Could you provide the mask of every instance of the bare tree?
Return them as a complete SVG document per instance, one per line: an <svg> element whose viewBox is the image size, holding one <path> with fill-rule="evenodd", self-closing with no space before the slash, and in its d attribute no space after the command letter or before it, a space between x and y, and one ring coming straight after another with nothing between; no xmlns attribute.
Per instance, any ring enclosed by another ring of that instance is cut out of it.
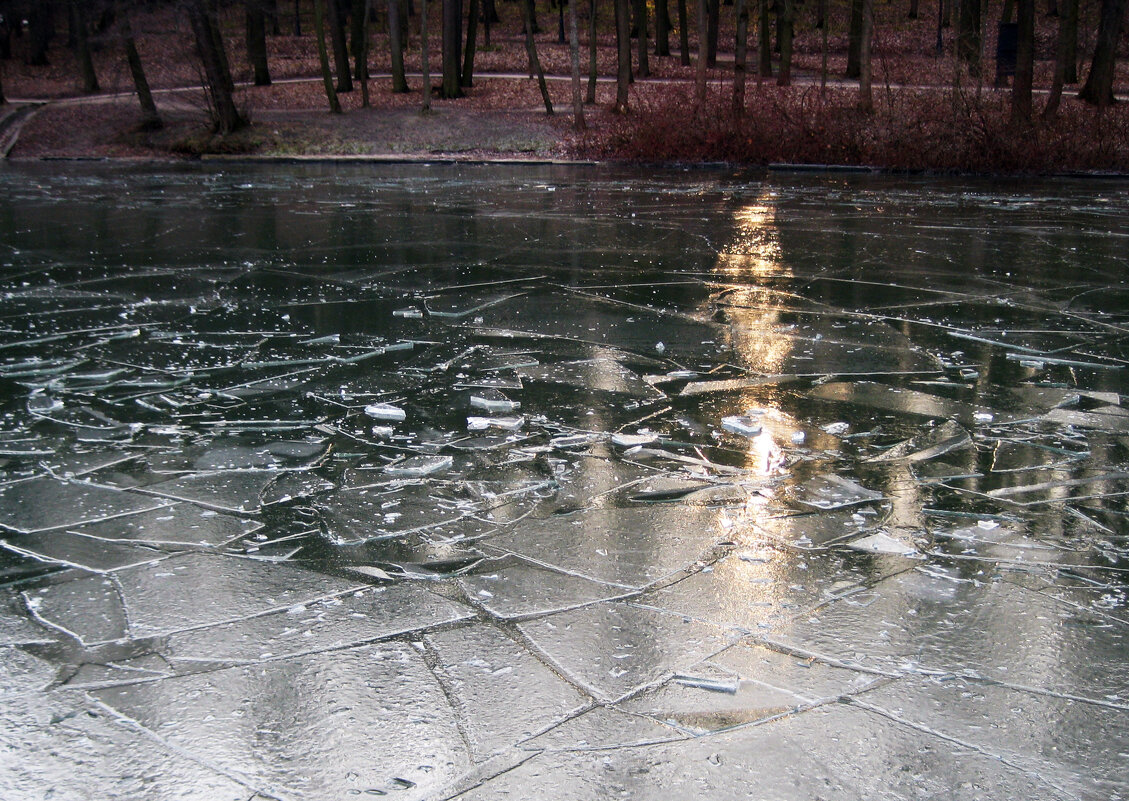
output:
<svg viewBox="0 0 1129 801"><path fill-rule="evenodd" d="M267 54L266 35L267 16L263 0L246 0L246 46L248 58L251 63L254 76L254 84L258 86L266 86L271 84Z"/></svg>
<svg viewBox="0 0 1129 801"><path fill-rule="evenodd" d="M99 91L99 85L95 71L89 45L85 4L79 0L69 0L70 26L74 41L75 56L79 67L83 92L89 94Z"/></svg>
<svg viewBox="0 0 1129 801"><path fill-rule="evenodd" d="M630 25L629 0L613 0L614 4L617 45L617 93L615 105L616 113L626 113L628 109L628 95L631 78Z"/></svg>
<svg viewBox="0 0 1129 801"><path fill-rule="evenodd" d="M222 38L211 7L207 0L184 0L184 4L194 36L204 72L204 88L208 97L216 130L225 135L244 127L247 123L236 107L234 97L234 88Z"/></svg>
<svg viewBox="0 0 1129 801"><path fill-rule="evenodd" d="M551 115L554 113L543 70L537 54L534 36L534 24L532 8L533 0L519 0L522 9L525 32L525 40L530 71L536 76L547 114Z"/></svg>
<svg viewBox="0 0 1129 801"><path fill-rule="evenodd" d="M477 29L480 13L480 0L469 0L469 5L467 21L467 32L462 69L460 77L460 86L468 88L473 85L474 60L476 55L477 37Z"/></svg>
<svg viewBox="0 0 1129 801"><path fill-rule="evenodd" d="M157 110L135 41L128 9L122 7L122 0L115 0L116 13L128 64L137 93L142 113L141 129L152 130L160 129L163 124Z"/></svg>
<svg viewBox="0 0 1129 801"><path fill-rule="evenodd" d="M589 71L585 103L592 104L596 103L596 94L598 74L597 51L597 0L589 0L589 28L588 32L589 48Z"/></svg>
<svg viewBox="0 0 1129 801"><path fill-rule="evenodd" d="M324 0L313 0L314 7L315 31L320 68L331 113L341 113L342 111L334 84L333 77L330 67L325 34L325 16L322 4Z"/></svg>
<svg viewBox="0 0 1129 801"><path fill-rule="evenodd" d="M863 0L862 25L860 43L859 99L858 106L860 111L868 114L873 112L872 77L871 62L873 30L873 0Z"/></svg>
<svg viewBox="0 0 1129 801"><path fill-rule="evenodd" d="M580 59L579 38L576 5L579 0L569 0L569 31L572 77L572 96L574 112L574 125L577 130L584 130L586 126L581 95Z"/></svg>
<svg viewBox="0 0 1129 801"><path fill-rule="evenodd" d="M1011 108L1011 121L1013 125L1024 126L1030 124L1032 115L1032 97L1035 41L1035 0L1017 0L1017 36L1016 69L1013 84Z"/></svg>
<svg viewBox="0 0 1129 801"><path fill-rule="evenodd" d="M429 45L428 26L428 9L427 0L421 0L420 27L421 44L422 88L422 106L421 111L426 114L431 112L431 97L432 91L430 81Z"/></svg>
<svg viewBox="0 0 1129 801"><path fill-rule="evenodd" d="M734 78L732 108L734 115L739 117L743 115L745 107L745 94L747 59L748 23L749 19L748 0L736 0L735 4L736 24L736 37L734 63Z"/></svg>
<svg viewBox="0 0 1129 801"><path fill-rule="evenodd" d="M406 79L404 63L403 27L401 0L387 0L390 54L391 58L392 88L393 93L407 93L409 89Z"/></svg>
<svg viewBox="0 0 1129 801"><path fill-rule="evenodd" d="M1111 105L1115 100L1113 89L1113 84L1117 44L1119 39L1125 13L1126 0L1102 0L1097 38L1088 77L1078 97L1088 103L1101 107Z"/></svg>
<svg viewBox="0 0 1129 801"><path fill-rule="evenodd" d="M448 99L460 97L463 95L460 85L460 69L462 37L462 0L442 0L442 45L441 52L442 74L441 97Z"/></svg>

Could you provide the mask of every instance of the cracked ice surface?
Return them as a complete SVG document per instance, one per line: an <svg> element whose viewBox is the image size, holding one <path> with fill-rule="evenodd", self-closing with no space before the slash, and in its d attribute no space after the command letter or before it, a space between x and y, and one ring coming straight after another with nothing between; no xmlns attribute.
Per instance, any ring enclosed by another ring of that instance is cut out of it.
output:
<svg viewBox="0 0 1129 801"><path fill-rule="evenodd" d="M1125 799L1129 720L1129 474L1128 189L1120 183L994 183L835 177L789 180L722 173L587 168L277 167L19 167L0 174L0 798L313 799L384 795L408 799L584 798L956 798Z"/></svg>

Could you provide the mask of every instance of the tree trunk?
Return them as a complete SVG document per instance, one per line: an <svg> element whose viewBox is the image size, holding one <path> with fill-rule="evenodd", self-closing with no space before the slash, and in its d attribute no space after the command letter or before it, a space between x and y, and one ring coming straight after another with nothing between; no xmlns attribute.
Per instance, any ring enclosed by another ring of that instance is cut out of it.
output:
<svg viewBox="0 0 1129 801"><path fill-rule="evenodd" d="M462 0L442 0L442 50L441 54L442 70L442 82L440 96L446 99L462 97L460 81L462 34Z"/></svg>
<svg viewBox="0 0 1129 801"><path fill-rule="evenodd" d="M294 0L294 12L293 16L294 24L293 28L294 36L299 37L302 35L300 7L300 0Z"/></svg>
<svg viewBox="0 0 1129 801"><path fill-rule="evenodd" d="M82 0L70 0L70 11L71 29L73 33L75 42L75 56L79 67L82 83L82 91L88 95L99 91L99 86L93 63L89 46L85 8Z"/></svg>
<svg viewBox="0 0 1129 801"><path fill-rule="evenodd" d="M532 13L533 0L519 0L522 9L526 32L525 36L526 48L531 70L535 73L547 114L552 116L553 112L552 102L547 89L545 77L536 51Z"/></svg>
<svg viewBox="0 0 1129 801"><path fill-rule="evenodd" d="M1065 67L1063 79L1066 84L1074 84L1078 82L1077 54L1079 13L1080 0L1067 0L1065 38L1065 54L1063 58Z"/></svg>
<svg viewBox="0 0 1129 801"><path fill-rule="evenodd" d="M631 79L630 24L629 0L614 0L615 24L617 43L617 93L615 107L617 113L626 114L628 109L628 92Z"/></svg>
<svg viewBox="0 0 1129 801"><path fill-rule="evenodd" d="M872 113L874 109L872 91L872 72L871 67L873 20L873 0L863 0L862 21L862 27L860 38L859 110L868 114Z"/></svg>
<svg viewBox="0 0 1129 801"><path fill-rule="evenodd" d="M464 52L463 64L460 76L460 86L466 88L473 86L473 75L477 41L477 29L480 12L480 0L469 0L469 4L467 20L467 27L466 46Z"/></svg>
<svg viewBox="0 0 1129 801"><path fill-rule="evenodd" d="M393 93L408 93L409 89L406 79L404 63L404 54L400 0L387 0L390 53L391 58L392 88Z"/></svg>
<svg viewBox="0 0 1129 801"><path fill-rule="evenodd" d="M919 0L910 0L910 7L907 16L908 19L915 20L919 18Z"/></svg>
<svg viewBox="0 0 1129 801"><path fill-rule="evenodd" d="M352 0L350 15L350 35L351 51L354 59L353 76L357 81L361 81L364 70L362 60L363 52L367 51L363 40L365 33L367 21L365 12L366 0Z"/></svg>
<svg viewBox="0 0 1129 801"><path fill-rule="evenodd" d="M980 67L981 37L981 0L961 0L958 24L957 52L959 60L967 65L973 75L979 75Z"/></svg>
<svg viewBox="0 0 1129 801"><path fill-rule="evenodd" d="M780 68L777 82L779 86L790 86L794 22L794 0L778 0L778 12L780 24L778 30L778 41L780 48Z"/></svg>
<svg viewBox="0 0 1129 801"><path fill-rule="evenodd" d="M314 9L315 31L320 68L331 113L341 114L342 110L336 92L330 67L325 32L325 22L322 4L325 0L313 0ZM335 0L329 0L331 4Z"/></svg>
<svg viewBox="0 0 1129 801"><path fill-rule="evenodd" d="M246 122L235 106L232 81L223 47L223 43L205 0L185 0L187 12L197 45L197 49L204 69L205 91L208 96L215 129L225 135L244 127Z"/></svg>
<svg viewBox="0 0 1129 801"><path fill-rule="evenodd" d="M420 27L421 45L422 89L422 112L426 114L431 111L431 95L428 27L428 13L427 0L421 0Z"/></svg>
<svg viewBox="0 0 1129 801"><path fill-rule="evenodd" d="M140 127L144 130L156 130L161 128L163 124L157 110L136 45L128 12L121 7L121 0L114 0L128 65L137 93L142 113L142 121Z"/></svg>
<svg viewBox="0 0 1129 801"><path fill-rule="evenodd" d="M325 0L328 12L326 17L330 30L330 38L332 45L337 82L336 90L339 94L353 91L352 75L348 56L344 15L341 8L341 0Z"/></svg>
<svg viewBox="0 0 1129 801"><path fill-rule="evenodd" d="M572 73L572 93L574 112L574 125L577 130L582 130L586 129L581 92L580 61L580 49L576 5L579 0L569 0L569 33Z"/></svg>
<svg viewBox="0 0 1129 801"><path fill-rule="evenodd" d="M689 42L688 21L687 0L677 0L677 13L679 21L679 34L680 64L683 66L690 66L691 62L689 51Z"/></svg>
<svg viewBox="0 0 1129 801"><path fill-rule="evenodd" d="M360 40L359 44L360 54L358 59L360 74L357 79L361 82L362 94L362 107L369 108L370 104L368 59L369 55L369 30L371 6L372 0L362 0L361 7L361 16L362 22L360 32Z"/></svg>
<svg viewBox="0 0 1129 801"><path fill-rule="evenodd" d="M667 0L656 0L655 6L656 10L655 16L656 24L655 56L670 57L670 49L669 38L670 28L669 5Z"/></svg>
<svg viewBox="0 0 1129 801"><path fill-rule="evenodd" d="M850 17L848 33L848 50L845 77L849 79L856 79L860 77L861 63L862 36L863 30L864 0L851 0L850 11Z"/></svg>
<svg viewBox="0 0 1129 801"><path fill-rule="evenodd" d="M759 0L758 13L758 86L760 79L772 77L772 56L770 22L770 0Z"/></svg>
<svg viewBox="0 0 1129 801"><path fill-rule="evenodd" d="M719 31L720 4L719 0L707 0L708 17L706 29L707 43L706 53L707 55L707 66L712 67L716 66Z"/></svg>
<svg viewBox="0 0 1129 801"><path fill-rule="evenodd" d="M271 82L267 57L266 34L266 14L261 0L246 0L246 46L248 58L252 65L255 86L269 86Z"/></svg>
<svg viewBox="0 0 1129 801"><path fill-rule="evenodd" d="M588 37L589 43L589 71L585 102L589 104L595 104L598 77L597 18L597 0L589 0L590 11Z"/></svg>
<svg viewBox="0 0 1129 801"><path fill-rule="evenodd" d="M1032 97L1035 41L1035 0L1017 0L1017 36L1016 69L1013 84L1011 108L1011 121L1013 125L1024 127L1030 125L1032 114Z"/></svg>
<svg viewBox="0 0 1129 801"><path fill-rule="evenodd" d="M637 73L639 77L649 77L648 44L648 17L647 0L634 0L635 21L638 37L638 57L638 69Z"/></svg>
<svg viewBox="0 0 1129 801"><path fill-rule="evenodd" d="M1097 107L1104 107L1113 103L1115 99L1113 89L1116 51L1125 12L1126 0L1102 0L1097 37L1089 74L1078 98Z"/></svg>
<svg viewBox="0 0 1129 801"><path fill-rule="evenodd" d="M745 94L747 63L747 46L749 14L747 0L736 0L735 14L736 18L736 39L734 57L734 79L732 105L733 114L738 117L743 116L745 108Z"/></svg>
<svg viewBox="0 0 1129 801"><path fill-rule="evenodd" d="M697 0L698 48L695 72L695 98L696 114L704 111L707 93L707 69L708 65L707 46L708 12L707 7L709 0Z"/></svg>
<svg viewBox="0 0 1129 801"><path fill-rule="evenodd" d="M269 25L269 29L270 35L275 36L281 35L280 17L279 0L265 0L265 9Z"/></svg>

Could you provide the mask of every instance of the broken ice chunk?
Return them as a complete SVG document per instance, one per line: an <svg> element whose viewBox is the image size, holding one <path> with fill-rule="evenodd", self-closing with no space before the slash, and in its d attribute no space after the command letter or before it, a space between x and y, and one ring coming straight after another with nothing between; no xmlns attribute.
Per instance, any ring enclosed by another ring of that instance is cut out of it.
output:
<svg viewBox="0 0 1129 801"><path fill-rule="evenodd" d="M948 421L943 424L902 442L877 455L866 460L873 462L884 462L904 460L910 462L921 462L960 449L973 446L967 430L954 421Z"/></svg>
<svg viewBox="0 0 1129 801"><path fill-rule="evenodd" d="M618 447L626 449L641 446L652 444L658 441L658 435L652 432L646 432L642 431L637 434L626 434L618 433L612 435L611 440L612 444Z"/></svg>
<svg viewBox="0 0 1129 801"><path fill-rule="evenodd" d="M399 477L421 477L450 468L454 462L451 456L432 456L420 455L407 458L389 465L383 469L388 475Z"/></svg>
<svg viewBox="0 0 1129 801"><path fill-rule="evenodd" d="M836 474L825 474L813 478L796 488L794 494L795 500L804 505L824 510L828 510L877 501L885 498L881 493L868 489L850 480Z"/></svg>
<svg viewBox="0 0 1129 801"><path fill-rule="evenodd" d="M748 437L756 437L761 433L762 428L759 422L750 416L727 416L722 419L722 426L725 430Z"/></svg>
<svg viewBox="0 0 1129 801"><path fill-rule="evenodd" d="M881 532L876 533L846 543L846 547L862 552L888 555L913 556L918 553L913 546Z"/></svg>
<svg viewBox="0 0 1129 801"><path fill-rule="evenodd" d="M406 420L406 414L403 409L393 405L385 403L378 403L366 406L364 410L365 414L370 417L377 420L398 422Z"/></svg>
<svg viewBox="0 0 1129 801"><path fill-rule="evenodd" d="M521 429L525 423L525 417L485 417L469 416L467 419L467 429L470 431L482 431L492 428L496 428L509 431L516 431Z"/></svg>
<svg viewBox="0 0 1129 801"><path fill-rule="evenodd" d="M846 433L850 427L848 423L840 421L828 424L822 427L824 432L830 435L839 436Z"/></svg>
<svg viewBox="0 0 1129 801"><path fill-rule="evenodd" d="M470 403L471 407L483 410L490 413L502 413L515 411L521 406L520 402L512 401L499 391L494 389L481 389L471 394Z"/></svg>

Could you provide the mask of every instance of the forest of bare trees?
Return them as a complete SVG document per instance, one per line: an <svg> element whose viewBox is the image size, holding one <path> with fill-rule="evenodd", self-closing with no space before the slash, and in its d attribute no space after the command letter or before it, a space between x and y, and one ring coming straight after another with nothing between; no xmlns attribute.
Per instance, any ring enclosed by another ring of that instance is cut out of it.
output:
<svg viewBox="0 0 1129 801"><path fill-rule="evenodd" d="M835 92L836 102L863 115L874 114L876 89L936 87L1006 97L1008 124L1019 128L1057 116L1065 98L1100 110L1113 104L1125 69L1125 0L701 0L545 0L421 0L0 0L0 103L17 83L66 65L73 89L85 95L104 91L98 70L117 59L126 64L146 129L158 129L162 122L150 74L159 73L157 84L194 83L204 89L213 130L227 135L249 124L239 98L240 86L270 87L277 78L320 77L329 111L342 111L341 95L361 96L360 106L370 106L371 94L421 93L420 106L474 94L476 71L488 57L492 70L524 74L534 80L547 113L553 113L553 91L545 76L569 77L567 103L576 128L584 128L584 105L599 104L614 114L643 117L662 105L663 96L688 98L687 120L708 113L741 119L757 106L747 87L802 85ZM188 48L161 47L161 38L179 36L192 43ZM658 82L670 89L648 94L640 87ZM598 98L597 86L614 87L614 97Z"/></svg>

